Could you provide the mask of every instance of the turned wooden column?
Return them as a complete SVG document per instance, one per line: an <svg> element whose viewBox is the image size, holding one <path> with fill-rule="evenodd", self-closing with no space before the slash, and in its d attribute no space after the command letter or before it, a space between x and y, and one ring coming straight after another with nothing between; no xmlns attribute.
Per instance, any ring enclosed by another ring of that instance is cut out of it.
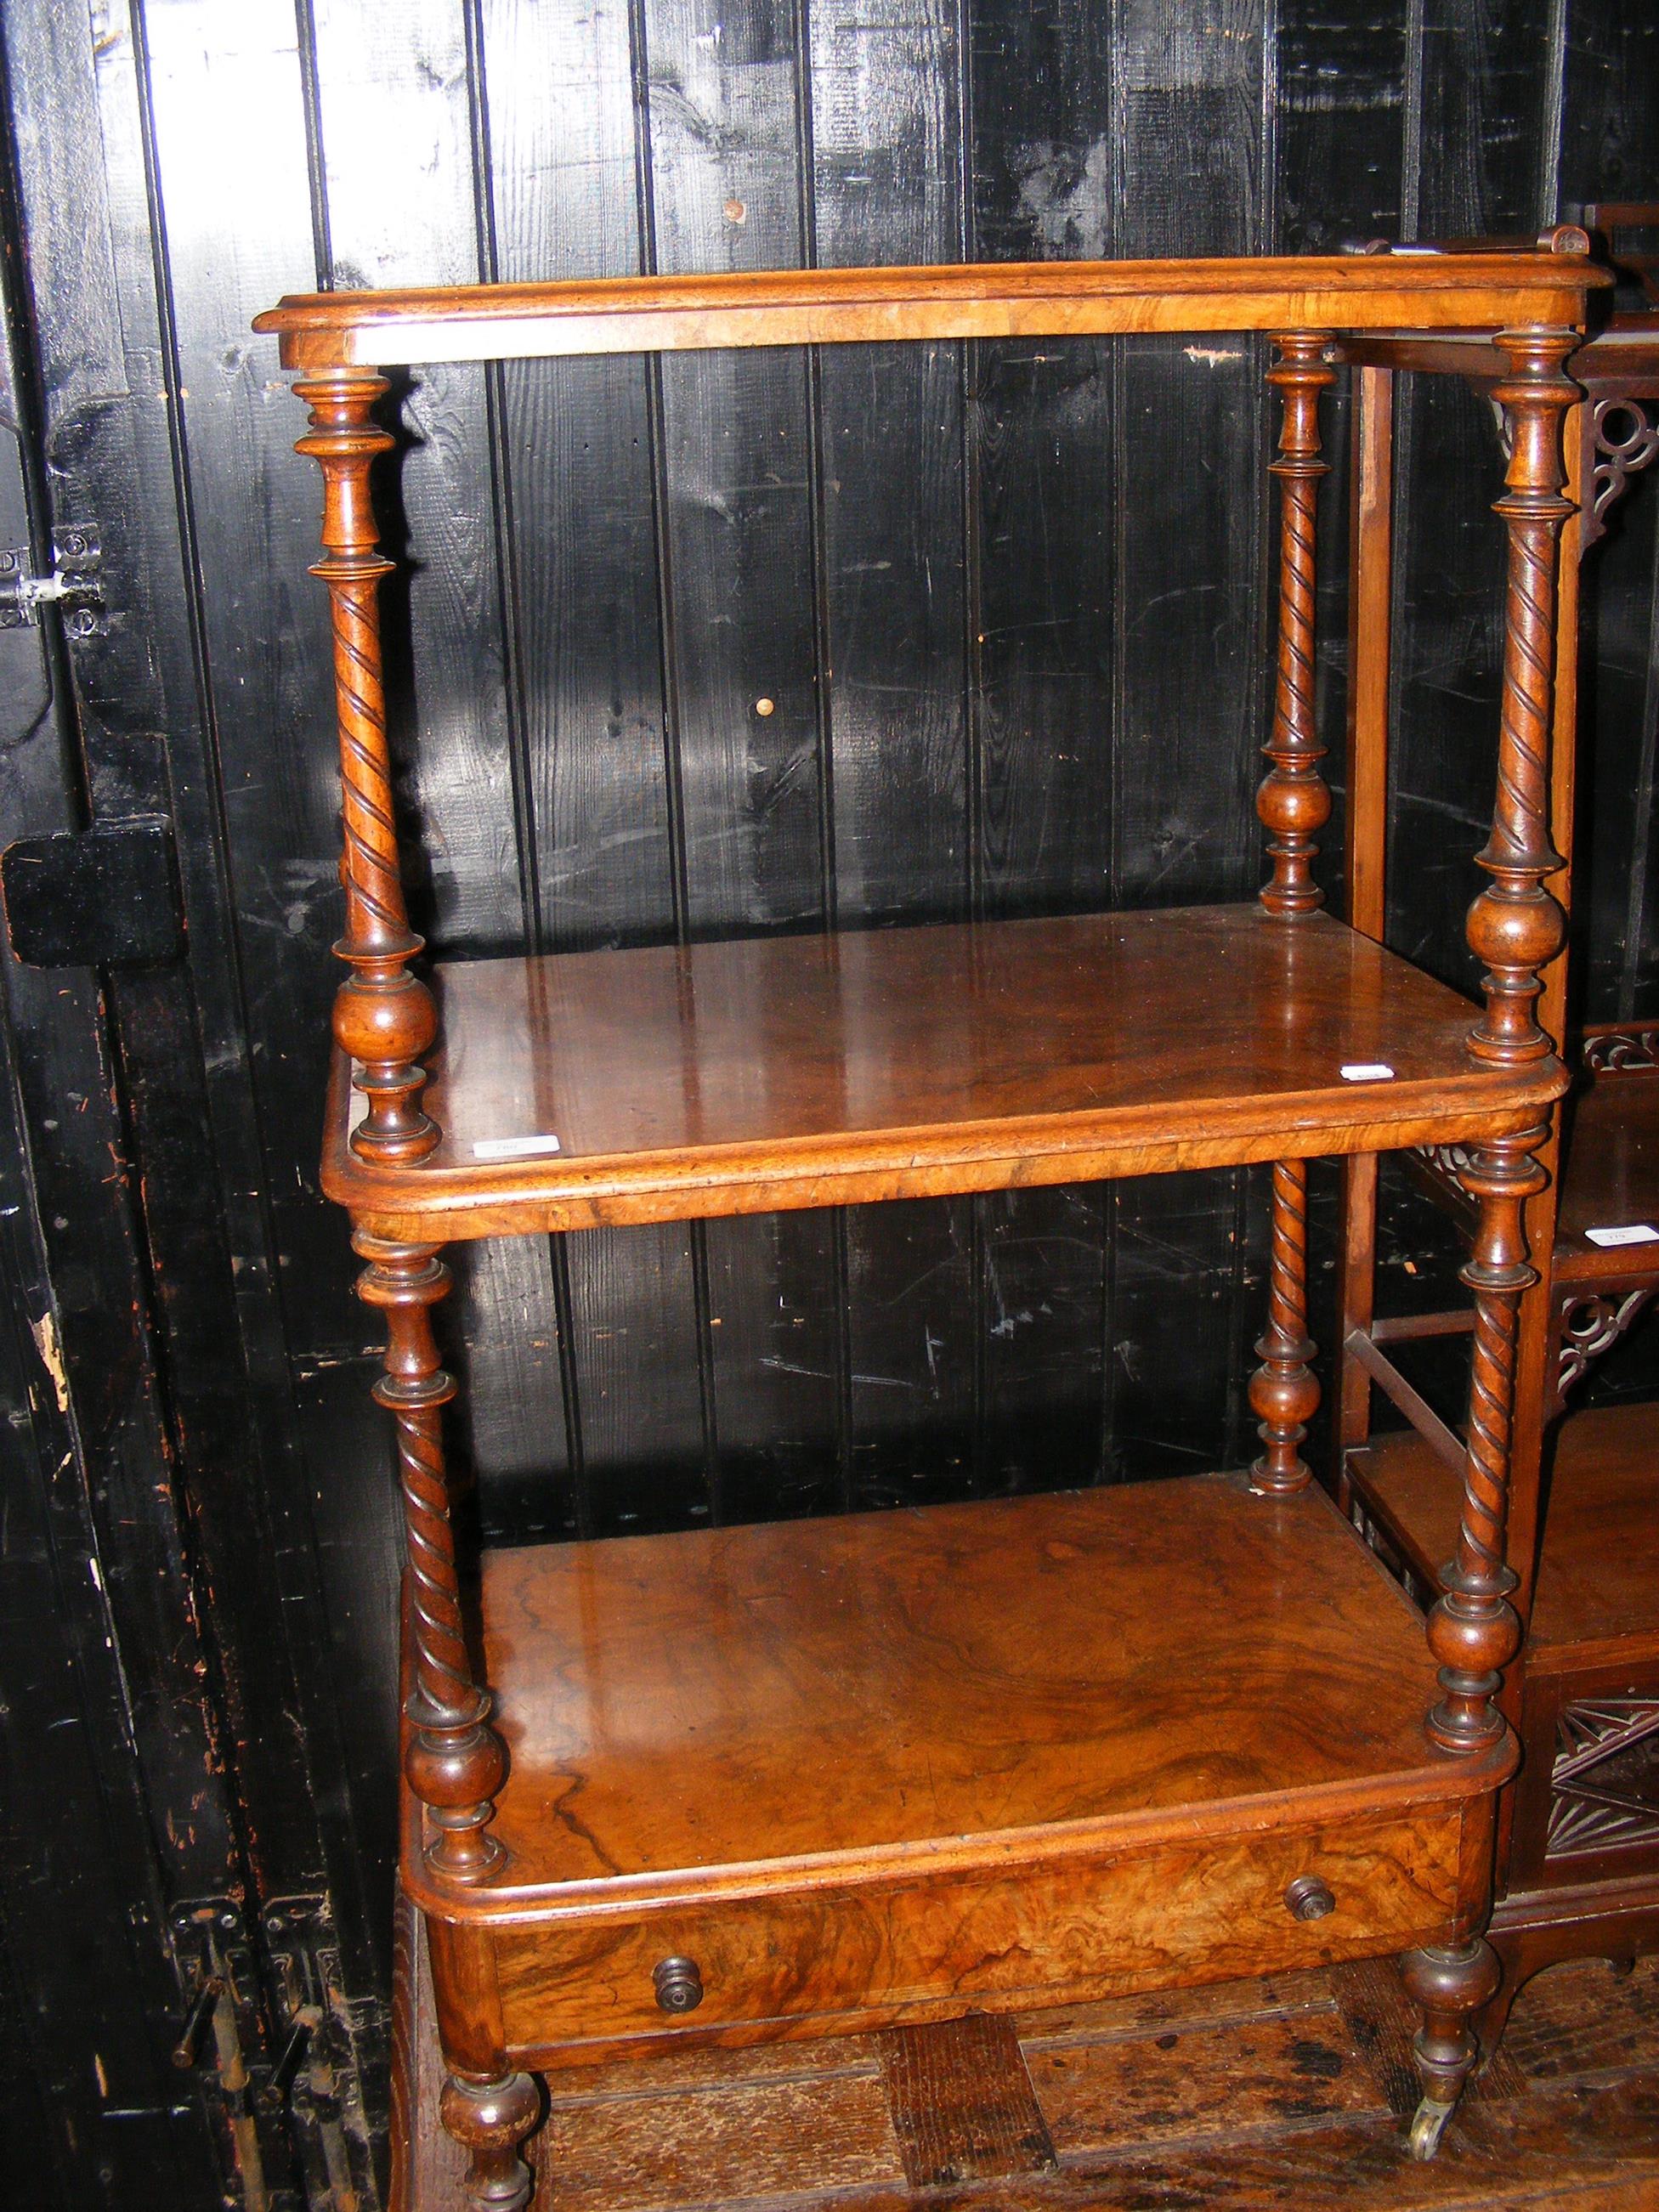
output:
<svg viewBox="0 0 1659 2212"><path fill-rule="evenodd" d="M1263 1492L1289 1493L1302 1490L1310 1480L1310 1470L1298 1451L1320 1397L1319 1385L1309 1364L1316 1348L1306 1332L1306 1163L1295 1160L1273 1163L1272 1172L1268 1322L1255 1349L1262 1363L1252 1376L1249 1395L1265 1450L1252 1468L1252 1488Z"/></svg>
<svg viewBox="0 0 1659 2212"><path fill-rule="evenodd" d="M392 1243L358 1231L353 1247L368 1263L356 1286L362 1299L386 1313L389 1340L385 1373L373 1394L396 1418L407 1555L412 1684L404 1711L410 1725L404 1765L410 1788L428 1811L426 1858L433 1871L468 1884L486 1880L505 1862L505 1850L486 1831L506 1770L505 1748L489 1723L489 1695L474 1677L462 1621L441 1431L441 1409L455 1395L455 1383L439 1364L430 1310L448 1293L452 1277L433 1246Z"/></svg>
<svg viewBox="0 0 1659 2212"><path fill-rule="evenodd" d="M1257 812L1267 830L1273 873L1260 894L1262 907L1277 916L1292 918L1317 910L1324 897L1310 875L1318 833L1331 814L1331 795L1317 765L1326 752L1318 739L1315 712L1315 538L1317 486L1329 466L1322 458L1317 407L1322 392L1334 382L1335 371L1325 363L1326 333L1276 333L1277 358L1267 378L1282 394L1283 415L1279 457L1269 467L1281 485L1279 619L1275 702L1270 737L1262 750L1271 766L1257 793Z"/></svg>
<svg viewBox="0 0 1659 2212"><path fill-rule="evenodd" d="M1467 941L1485 968L1486 1016L1469 1037L1471 1051L1482 1059L1510 1065L1541 1058L1553 1048L1534 1016L1540 969L1559 952L1565 939L1565 915L1542 881L1565 865L1550 841L1547 811L1559 540L1572 505L1563 496L1562 416L1577 394L1561 364L1579 342L1575 332L1558 329L1500 331L1494 342L1509 363L1509 374L1493 391L1504 410L1510 453L1504 494L1494 505L1507 526L1509 551L1499 757L1492 836L1476 859L1492 878L1468 910Z"/></svg>
<svg viewBox="0 0 1659 2212"><path fill-rule="evenodd" d="M410 927L400 881L385 709L378 606L378 586L393 566L379 553L368 478L373 464L395 441L371 421L374 404L389 387L373 370L336 368L297 382L295 391L310 405L313 430L295 442L297 450L319 460L325 481L324 557L310 569L328 586L331 599L342 791L346 928L333 950L353 971L337 993L332 1020L336 1042L356 1065L355 1082L369 1097L369 1110L349 1138L353 1149L367 1160L408 1161L426 1156L441 1133L419 1105L426 1072L416 1062L436 1038L436 1017L430 993L405 965L424 943Z"/></svg>
<svg viewBox="0 0 1659 2212"><path fill-rule="evenodd" d="M1504 1556L1520 1297L1539 1278L1527 1261L1522 1210L1526 1200L1544 1186L1545 1172L1533 1154L1548 1132L1540 1123L1507 1138L1488 1139L1473 1150L1459 1179L1480 1208L1471 1254L1460 1278L1474 1291L1474 1313L1463 1494L1455 1557L1440 1571L1443 1594L1429 1614L1427 1634L1443 1694L1425 1723L1432 1741L1453 1752L1479 1752L1502 1735L1506 1725L1494 1702L1503 1668L1518 1649L1522 1626L1510 1597L1518 1581Z"/></svg>
<svg viewBox="0 0 1659 2212"><path fill-rule="evenodd" d="M470 2153L467 2185L469 2212L525 2212L532 2194L533 2176L517 2149L541 2115L541 2099L532 2078L520 2071L488 2078L452 2072L447 2078L440 2094L440 2118L446 2130Z"/></svg>

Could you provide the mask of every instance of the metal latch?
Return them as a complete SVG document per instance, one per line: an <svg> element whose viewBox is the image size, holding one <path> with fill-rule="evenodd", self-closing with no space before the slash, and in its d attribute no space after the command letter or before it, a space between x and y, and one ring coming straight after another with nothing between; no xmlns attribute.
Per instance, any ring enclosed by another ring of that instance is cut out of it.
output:
<svg viewBox="0 0 1659 2212"><path fill-rule="evenodd" d="M28 548L0 549L0 629L39 626L39 608L46 604L58 605L65 634L71 638L86 638L104 634L107 628L102 588L100 535L95 525L64 525L52 532L53 573L45 577L31 574Z"/></svg>

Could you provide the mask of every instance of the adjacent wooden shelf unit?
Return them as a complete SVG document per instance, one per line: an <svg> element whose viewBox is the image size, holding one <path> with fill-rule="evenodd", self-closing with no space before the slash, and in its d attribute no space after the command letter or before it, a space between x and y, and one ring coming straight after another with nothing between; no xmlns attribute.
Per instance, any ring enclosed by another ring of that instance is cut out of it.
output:
<svg viewBox="0 0 1659 2212"><path fill-rule="evenodd" d="M1598 274L1567 231L1520 254L830 272L295 299L264 316L313 411L301 448L322 465L343 780L346 917L325 1181L351 1214L365 1299L386 1311L391 1347L377 1396L396 1418L407 1533L404 1882L426 1914L445 2060L444 2124L468 2149L473 2205L518 2212L530 2185L516 2150L538 2114L532 2067L637 2048L809 2034L1395 1952L1424 2019L1413 2149L1431 2156L1476 2053L1467 2018L1495 1986L1488 1917L1495 1798L1516 1753L1494 1698L1517 1635L1504 1556L1509 1379L1525 1262L1519 1224L1564 1077L1531 1009L1563 920L1546 894L1549 665L1568 355ZM383 362L660 348L1216 329L1272 334L1282 514L1278 678L1260 796L1271 872L1256 907L945 927L440 967L428 988L399 881L374 600L385 574L368 495ZM488 1557L482 1583L483 1672L475 1671L444 1471L445 1375L431 1325L451 1240L1253 1161L1272 1161L1271 1284L1252 1396L1263 1451L1247 1477ZM1483 1012L1317 911L1315 842L1329 810L1313 711L1314 504L1333 338L1400 325L1484 336L1508 362L1510 597L1495 817L1469 939L1488 970ZM1422 1630L1354 1534L1309 1485L1300 1446L1317 1399L1306 1324L1305 1158L1414 1144L1462 1146L1476 1226L1474 1402L1454 1588Z"/></svg>
<svg viewBox="0 0 1659 2212"><path fill-rule="evenodd" d="M1510 1553L1527 1637L1504 1692L1522 1741L1522 1772L1500 1808L1498 1902L1491 1932L1504 1972L1479 2026L1483 2043L1496 2040L1520 1985L1539 1966L1583 1954L1621 1957L1659 1942L1659 1406L1583 1409L1578 1394L1587 1372L1659 1295L1659 1028L1640 1024L1594 1028L1582 1038L1573 1094L1538 1156L1549 1177L1528 1200L1524 1220L1536 1273L1520 1297L1510 1452ZM1469 1312L1372 1320L1370 1273L1376 1216L1376 1179L1364 1165L1349 1173L1341 1395L1342 1492L1380 1548L1432 1603L1455 1537L1462 1440L1425 1405L1396 1364L1398 1346L1473 1322ZM1659 459L1659 259L1610 256L1623 286L1610 318L1565 363L1582 396L1567 419L1569 483L1581 506L1566 527L1555 639L1558 709L1549 819L1557 852L1573 850L1578 564L1633 477ZM1366 462L1354 557L1360 593L1386 570L1394 377L1400 371L1459 375L1487 396L1501 395L1508 371L1501 352L1478 335L1414 332L1349 337L1340 350L1358 369L1358 443ZM1348 834L1352 918L1380 937L1386 836L1388 626L1372 583L1368 596L1380 615L1356 635ZM1456 1148L1437 1144L1408 1155L1416 1179L1471 1231L1476 1219ZM1546 969L1540 1019L1559 1038L1567 1025L1568 981L1565 955ZM1406 1435L1370 1435L1370 1391L1379 1382L1417 1426ZM1597 231L1659 228L1659 205L1587 209ZM1550 886L1565 897L1565 869Z"/></svg>

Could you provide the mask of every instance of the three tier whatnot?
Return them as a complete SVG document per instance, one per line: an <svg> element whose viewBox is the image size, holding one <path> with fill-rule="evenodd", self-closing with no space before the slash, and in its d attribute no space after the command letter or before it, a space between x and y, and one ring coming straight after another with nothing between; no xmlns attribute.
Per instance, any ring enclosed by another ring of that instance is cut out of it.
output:
<svg viewBox="0 0 1659 2212"><path fill-rule="evenodd" d="M446 2063L445 2125L470 2148L474 2204L513 2212L530 2190L518 2148L538 2112L532 2069L683 2044L817 2035L1399 1952L1424 2017L1414 2149L1430 2155L1476 2053L1467 2016L1489 1996L1492 1809L1516 1751L1493 1698L1517 1638L1504 1528L1517 1298L1531 1279L1520 1225L1564 1073L1534 1015L1539 972L1562 941L1546 817L1565 359L1597 274L1565 235L1537 253L832 271L289 298L265 316L312 416L300 447L322 466L343 793L345 924L324 1182L351 1216L363 1297L386 1312L391 1348L376 1395L396 1419L408 1537L403 1881L425 1917ZM375 610L384 560L368 495L385 364L658 349L1150 332L1267 331L1283 405L1279 672L1260 802L1272 871L1256 904L450 964L420 980L400 882ZM476 1656L460 1597L441 1436L450 1382L432 1333L451 1241L1271 1161L1271 1276L1253 1399L1263 1452L1248 1475L486 1555ZM1507 363L1509 600L1496 809L1468 939L1486 969L1484 1012L1324 913L1310 866L1329 806L1313 710L1314 525L1321 399L1337 336L1399 328L1490 337ZM1306 1159L1455 1144L1472 1206L1473 1382L1455 1555L1427 1629L1310 1480L1299 1449L1317 1397L1306 1322Z"/></svg>

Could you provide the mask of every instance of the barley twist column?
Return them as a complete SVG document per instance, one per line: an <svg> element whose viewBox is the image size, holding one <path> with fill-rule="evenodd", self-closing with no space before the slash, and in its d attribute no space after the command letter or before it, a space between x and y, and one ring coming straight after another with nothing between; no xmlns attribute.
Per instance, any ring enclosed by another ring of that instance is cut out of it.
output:
<svg viewBox="0 0 1659 2212"><path fill-rule="evenodd" d="M1273 875L1260 894L1262 907L1277 916L1292 918L1317 910L1324 896L1310 876L1316 836L1330 815L1332 798L1317 766L1326 751L1318 740L1315 713L1315 538L1317 486L1329 468L1322 458L1317 410L1321 392L1334 381L1334 371L1323 361L1328 337L1319 332L1277 333L1277 359L1267 379L1283 396L1279 456L1269 467L1281 485L1279 625L1275 701L1271 734L1262 751L1272 765L1257 793L1257 814L1268 831Z"/></svg>
<svg viewBox="0 0 1659 2212"><path fill-rule="evenodd" d="M1492 835L1477 861L1492 879L1471 906L1467 926L1468 945L1485 967L1486 1015L1470 1036L1470 1049L1483 1060L1511 1065L1544 1057L1552 1047L1534 1017L1541 969L1559 953L1565 940L1565 916L1542 882L1564 865L1551 842L1547 826L1549 744L1553 714L1556 582L1560 532L1572 506L1562 495L1561 418L1577 394L1561 364L1580 341L1570 330L1519 330L1501 331L1494 342L1510 363L1510 374L1494 390L1504 410L1511 442L1505 493L1494 505L1507 526L1509 552L1498 771Z"/></svg>
<svg viewBox="0 0 1659 2212"><path fill-rule="evenodd" d="M311 568L331 592L343 804L346 932L333 950L353 970L336 995L332 1027L338 1047L356 1064L356 1085L369 1097L369 1111L351 1134L352 1148L365 1159L389 1163L422 1158L435 1146L441 1133L419 1106L425 1071L416 1062L436 1036L435 1009L425 985L409 972L406 963L422 950L423 941L409 926L400 880L386 720L378 610L378 585L393 565L379 554L368 482L372 463L395 441L372 422L372 408L388 386L373 370L338 369L319 373L296 384L296 394L310 404L313 430L296 442L296 449L319 460L325 483L324 558Z"/></svg>
<svg viewBox="0 0 1659 2212"><path fill-rule="evenodd" d="M1320 1398L1319 1385L1308 1364L1316 1350L1306 1330L1306 1163L1296 1160L1273 1164L1268 1320L1266 1332L1255 1348L1263 1364L1251 1376L1249 1401L1258 1417L1264 1452L1252 1468L1252 1488L1262 1492L1292 1493L1306 1486L1311 1473L1298 1450Z"/></svg>
<svg viewBox="0 0 1659 2212"><path fill-rule="evenodd" d="M1480 1751L1502 1735L1505 1725L1493 1702L1504 1668L1520 1645L1520 1622L1509 1598L1517 1579L1504 1557L1519 1297L1538 1279L1526 1258L1522 1207L1547 1179L1532 1151L1548 1133L1542 1124L1477 1146L1460 1170L1460 1181L1480 1209L1472 1252L1460 1278L1474 1292L1474 1320L1464 1485L1456 1553L1440 1574L1443 1593L1430 1613L1427 1633L1443 1694L1425 1723L1431 1737L1448 1751Z"/></svg>
<svg viewBox="0 0 1659 2212"><path fill-rule="evenodd" d="M406 1779L428 1815L427 1860L432 1869L464 1883L486 1880L504 1863L504 1849L485 1832L507 1768L504 1747L489 1723L490 1698L475 1679L464 1635L441 1431L441 1408L456 1395L453 1381L439 1365L430 1309L447 1295L452 1280L434 1247L391 1243L358 1231L353 1247L368 1263L357 1284L360 1297L386 1313L389 1340L385 1374L373 1395L397 1419L409 1578L413 1682L404 1711L411 1727L404 1762Z"/></svg>

